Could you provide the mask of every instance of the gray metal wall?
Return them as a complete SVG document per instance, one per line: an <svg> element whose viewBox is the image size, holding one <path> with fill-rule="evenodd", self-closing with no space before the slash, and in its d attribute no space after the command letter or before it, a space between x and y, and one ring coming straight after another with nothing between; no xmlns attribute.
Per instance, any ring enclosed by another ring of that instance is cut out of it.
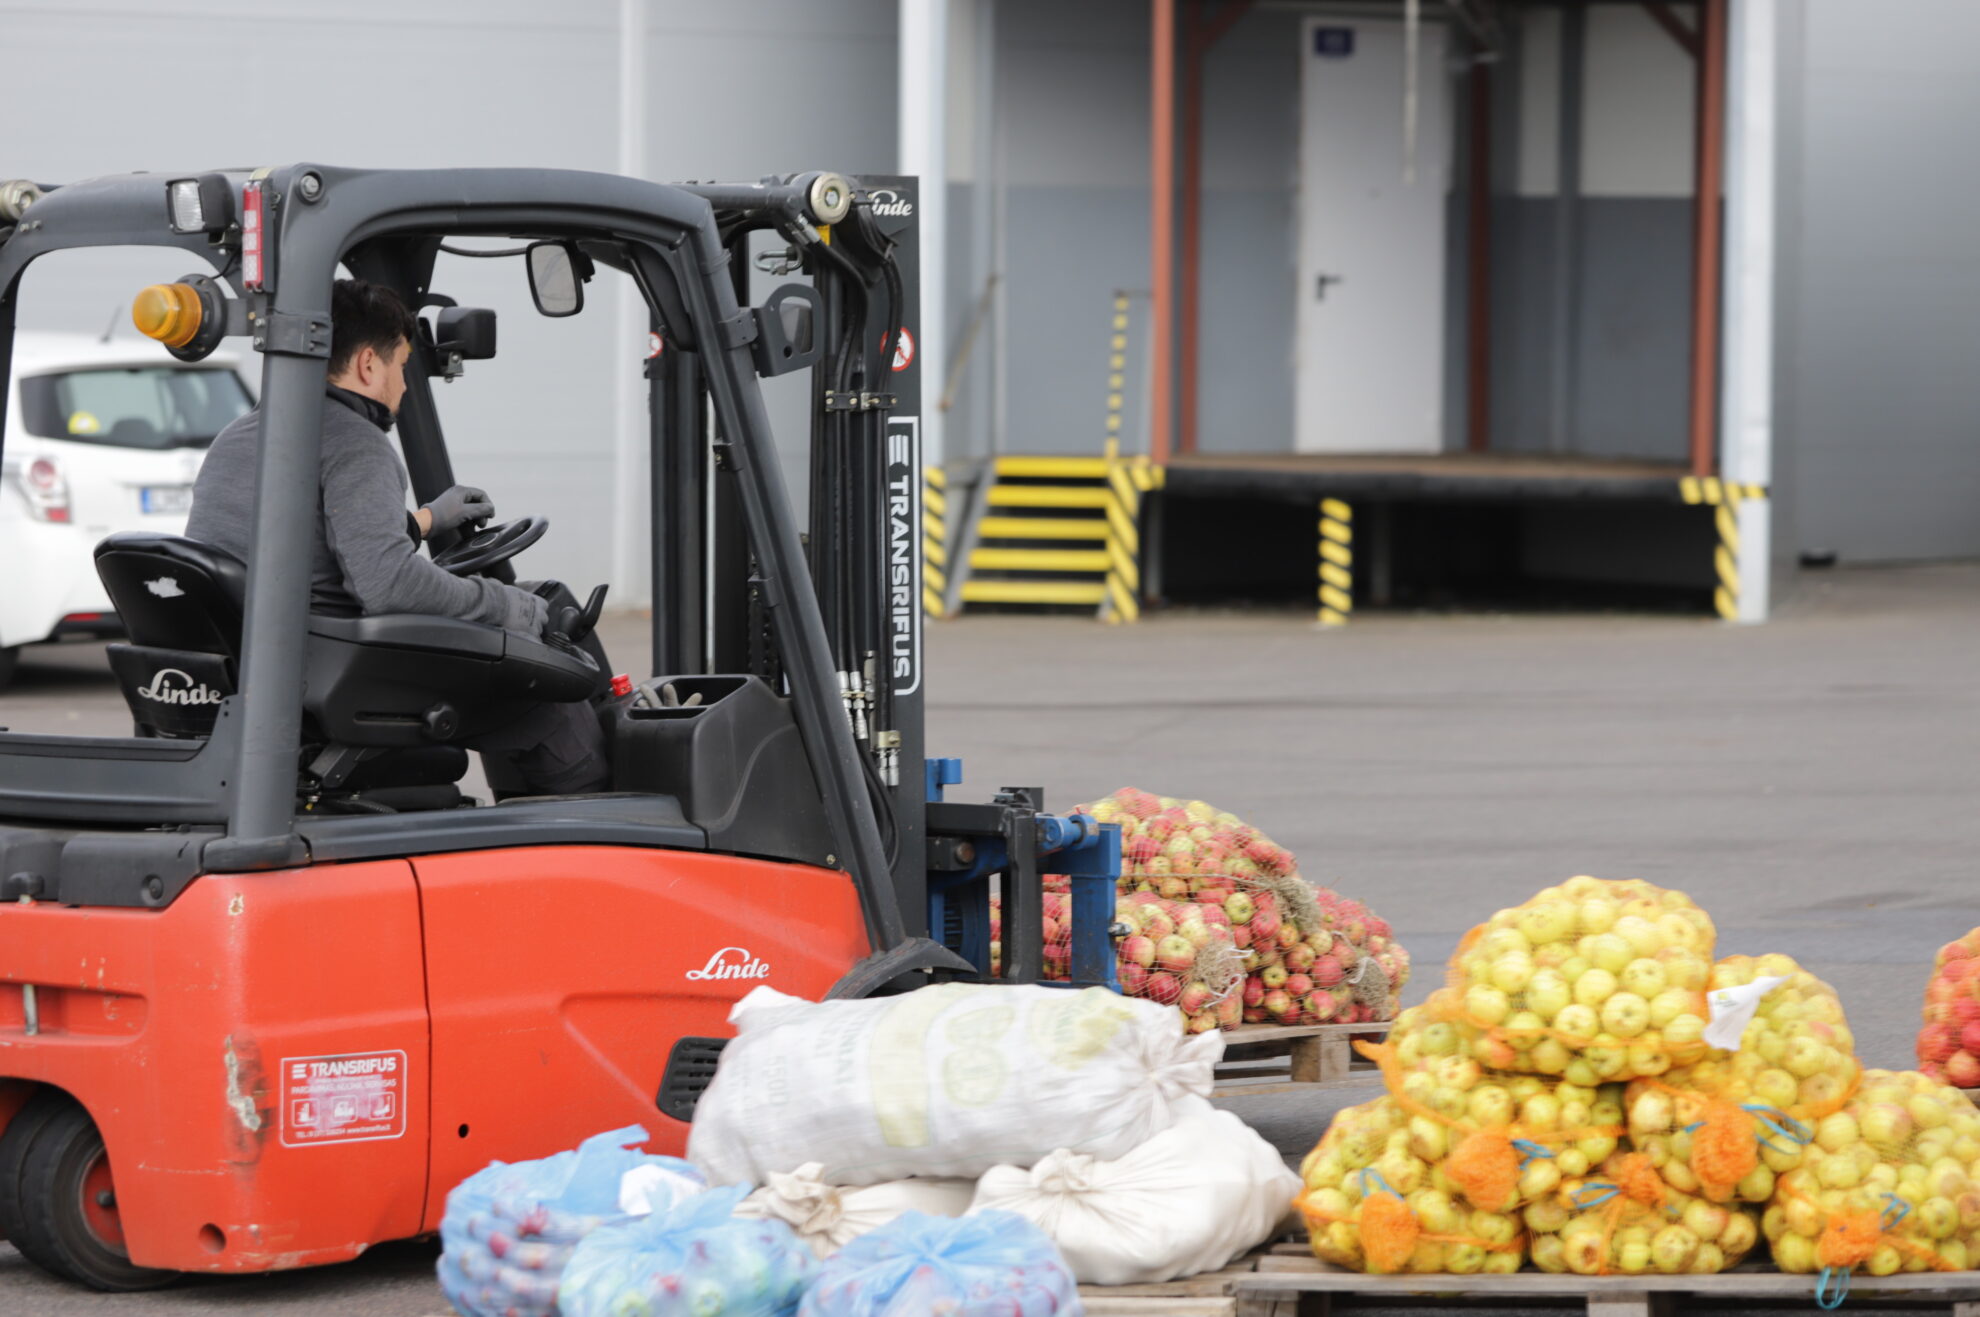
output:
<svg viewBox="0 0 1980 1317"><path fill-rule="evenodd" d="M1973 128L1980 114L1980 8L1964 0L1806 0L1792 41L1802 56L1784 69L1784 133L1781 171L1776 433L1780 492L1792 505L1793 548L1835 550L1845 562L1980 555L1980 389L1974 384L1980 352L1980 178L1971 166Z"/></svg>
<svg viewBox="0 0 1980 1317"><path fill-rule="evenodd" d="M614 171L619 145L619 4L608 0L354 0L160 0L142 5L94 0L0 0L0 46L7 54L7 131L0 135L0 176L60 181L128 170L174 171L302 159L386 167L529 165ZM816 167L890 172L894 166L895 0L648 0L646 175L657 178L737 178ZM619 343L616 291L602 274L583 315L554 322L533 315L517 263L444 259L438 286L460 300L499 308L501 356L438 390L459 477L486 485L503 513L548 514L553 532L520 565L580 587L611 578L618 351L644 355L644 335ZM64 269L31 270L23 286L25 326L101 331L144 283L188 272L129 252L113 260L67 257ZM779 432L801 443L806 403L786 381L771 398ZM617 599L637 598L640 583L620 581ZM643 427L643 394L631 404ZM181 97L172 79L192 78Z"/></svg>

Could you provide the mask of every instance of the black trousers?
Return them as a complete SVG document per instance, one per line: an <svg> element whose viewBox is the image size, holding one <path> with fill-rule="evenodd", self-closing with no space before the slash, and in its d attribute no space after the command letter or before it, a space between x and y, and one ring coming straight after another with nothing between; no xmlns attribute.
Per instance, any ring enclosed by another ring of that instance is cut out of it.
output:
<svg viewBox="0 0 1980 1317"><path fill-rule="evenodd" d="M462 743L496 762L490 765L491 784L499 794L566 795L608 791L612 783L609 751L593 700L539 704L505 726ZM577 607L575 596L559 582L523 582L518 585L543 595L549 602L553 619L562 606ZM597 699L607 695L612 667L595 633L580 643L598 664L601 675Z"/></svg>

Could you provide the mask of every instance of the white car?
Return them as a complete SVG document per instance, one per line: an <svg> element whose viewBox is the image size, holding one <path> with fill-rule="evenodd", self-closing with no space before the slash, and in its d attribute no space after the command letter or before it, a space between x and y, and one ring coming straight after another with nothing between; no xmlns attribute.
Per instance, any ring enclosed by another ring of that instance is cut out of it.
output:
<svg viewBox="0 0 1980 1317"><path fill-rule="evenodd" d="M108 534L138 529L182 534L200 461L217 431L255 405L233 359L221 353L196 364L180 362L151 340L25 331L15 334L0 472L0 561L8 564L8 582L0 594L0 689L12 678L23 644L121 635L121 626L95 573L92 549Z"/></svg>

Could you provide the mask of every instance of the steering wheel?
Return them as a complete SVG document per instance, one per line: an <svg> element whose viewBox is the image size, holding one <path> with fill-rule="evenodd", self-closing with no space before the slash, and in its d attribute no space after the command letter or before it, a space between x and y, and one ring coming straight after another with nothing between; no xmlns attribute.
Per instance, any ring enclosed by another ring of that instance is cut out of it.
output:
<svg viewBox="0 0 1980 1317"><path fill-rule="evenodd" d="M540 540L549 530L548 518L526 516L513 521L480 529L444 551L433 556L434 564L453 574L464 577L480 573L518 554Z"/></svg>

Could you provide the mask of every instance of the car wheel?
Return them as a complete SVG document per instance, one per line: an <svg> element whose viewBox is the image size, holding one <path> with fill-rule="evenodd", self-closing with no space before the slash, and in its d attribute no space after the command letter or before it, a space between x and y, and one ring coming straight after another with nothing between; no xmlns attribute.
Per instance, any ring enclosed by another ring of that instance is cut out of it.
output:
<svg viewBox="0 0 1980 1317"><path fill-rule="evenodd" d="M11 1240L23 1255L46 1270L102 1292L128 1292L155 1289L174 1282L176 1273L135 1266L129 1260L111 1166L103 1138L86 1111L71 1099L63 1098L27 1140L17 1181L19 1233Z"/></svg>
<svg viewBox="0 0 1980 1317"><path fill-rule="evenodd" d="M12 681L17 667L22 647L15 646L7 648L0 648L0 691L4 691Z"/></svg>

